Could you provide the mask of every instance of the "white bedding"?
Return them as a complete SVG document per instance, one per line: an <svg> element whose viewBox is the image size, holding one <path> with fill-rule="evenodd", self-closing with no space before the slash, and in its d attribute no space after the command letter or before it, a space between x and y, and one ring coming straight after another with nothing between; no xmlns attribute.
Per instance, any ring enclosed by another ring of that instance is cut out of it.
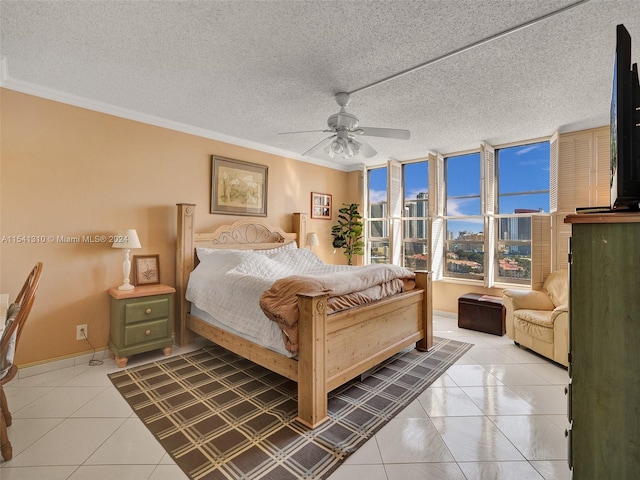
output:
<svg viewBox="0 0 640 480"><path fill-rule="evenodd" d="M219 250L209 249L198 251L200 263L190 275L185 298L213 317L217 322L254 339L260 339L263 346L288 356L292 356L285 348L279 325L267 318L260 308L259 301L261 294L270 287L275 280L292 275L320 275L343 271L357 267L342 265L330 265L325 263L308 249L295 249L290 246L269 250Z"/></svg>

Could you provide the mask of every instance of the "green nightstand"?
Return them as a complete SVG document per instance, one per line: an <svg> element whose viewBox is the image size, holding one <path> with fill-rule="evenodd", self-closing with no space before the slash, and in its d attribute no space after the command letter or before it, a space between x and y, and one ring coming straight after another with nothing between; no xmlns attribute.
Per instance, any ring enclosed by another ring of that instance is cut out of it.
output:
<svg viewBox="0 0 640 480"><path fill-rule="evenodd" d="M163 348L164 355L171 355L172 346L172 329L174 314L173 298L175 291L174 287L158 284L153 285L137 286L133 290L123 291L115 287L108 291L110 296L111 330L110 349L118 367L122 368L126 366L129 356L159 348Z"/></svg>

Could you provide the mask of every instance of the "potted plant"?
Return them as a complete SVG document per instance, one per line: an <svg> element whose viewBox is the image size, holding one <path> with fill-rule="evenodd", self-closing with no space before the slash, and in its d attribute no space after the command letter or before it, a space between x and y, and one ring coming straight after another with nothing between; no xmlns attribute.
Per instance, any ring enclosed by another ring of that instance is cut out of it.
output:
<svg viewBox="0 0 640 480"><path fill-rule="evenodd" d="M332 227L331 233L334 238L333 243L333 248L342 248L348 261L348 265L352 265L352 257L355 255L363 255L365 243L362 240L363 226L362 217L358 211L359 204L353 203L351 204L343 204L344 206L338 210L338 223Z"/></svg>

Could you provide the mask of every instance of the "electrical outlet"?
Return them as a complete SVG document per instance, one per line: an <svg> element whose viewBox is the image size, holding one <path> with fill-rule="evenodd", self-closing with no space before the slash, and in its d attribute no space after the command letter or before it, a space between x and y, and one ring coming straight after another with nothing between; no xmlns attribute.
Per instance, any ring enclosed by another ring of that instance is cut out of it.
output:
<svg viewBox="0 0 640 480"><path fill-rule="evenodd" d="M84 340L89 337L88 336L88 328L87 324L76 325L76 340Z"/></svg>

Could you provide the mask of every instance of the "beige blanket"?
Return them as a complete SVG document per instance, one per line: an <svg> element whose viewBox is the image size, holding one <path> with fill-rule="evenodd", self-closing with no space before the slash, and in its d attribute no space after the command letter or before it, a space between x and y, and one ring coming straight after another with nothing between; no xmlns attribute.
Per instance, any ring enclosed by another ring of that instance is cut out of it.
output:
<svg viewBox="0 0 640 480"><path fill-rule="evenodd" d="M287 350L296 355L298 348L298 310L297 295L301 293L323 292L329 295L327 303L327 314L333 313L383 298L397 293L415 288L414 273L404 268L387 264L374 264L335 273L317 276L296 275L276 280L271 287L260 297L260 307L268 318L279 324Z"/></svg>

